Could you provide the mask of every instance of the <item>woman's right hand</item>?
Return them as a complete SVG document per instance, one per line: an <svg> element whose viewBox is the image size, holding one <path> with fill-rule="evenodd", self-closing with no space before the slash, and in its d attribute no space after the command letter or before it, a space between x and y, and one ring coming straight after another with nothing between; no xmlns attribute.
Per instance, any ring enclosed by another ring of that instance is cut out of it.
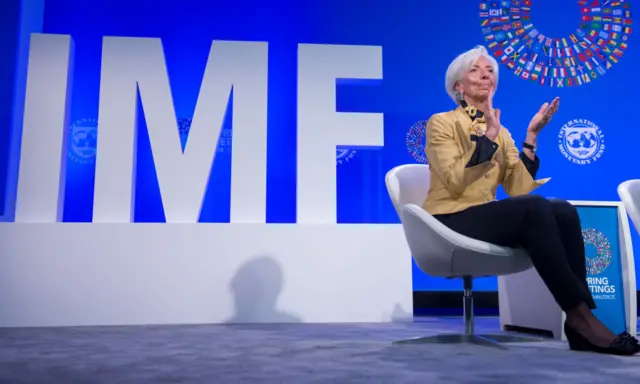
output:
<svg viewBox="0 0 640 384"><path fill-rule="evenodd" d="M487 127L486 136L493 141L499 134L501 125L500 122L500 109L493 109L492 101L494 92L493 88L489 95L485 109L485 118Z"/></svg>

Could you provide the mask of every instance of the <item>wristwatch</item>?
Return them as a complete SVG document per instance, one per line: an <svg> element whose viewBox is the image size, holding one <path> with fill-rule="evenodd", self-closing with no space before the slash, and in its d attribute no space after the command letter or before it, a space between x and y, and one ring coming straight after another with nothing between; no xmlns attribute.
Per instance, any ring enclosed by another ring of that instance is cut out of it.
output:
<svg viewBox="0 0 640 384"><path fill-rule="evenodd" d="M537 146L530 144L526 142L523 142L523 147L532 151L532 152L536 152L537 148Z"/></svg>

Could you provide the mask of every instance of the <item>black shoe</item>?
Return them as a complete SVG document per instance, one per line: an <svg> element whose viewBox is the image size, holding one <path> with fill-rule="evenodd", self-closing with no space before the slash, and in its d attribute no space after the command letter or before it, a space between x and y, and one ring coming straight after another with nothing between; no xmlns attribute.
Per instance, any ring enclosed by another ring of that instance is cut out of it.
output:
<svg viewBox="0 0 640 384"><path fill-rule="evenodd" d="M627 356L634 355L640 352L640 345L637 339L625 332L622 333L615 338L608 347L600 347L593 344L572 328L565 323L564 328L565 334L569 343L570 349L576 351L586 351L606 354Z"/></svg>
<svg viewBox="0 0 640 384"><path fill-rule="evenodd" d="M637 339L627 332L625 331L621 332L623 333L618 334L618 337L628 339L633 343L637 345L639 345L640 343Z"/></svg>

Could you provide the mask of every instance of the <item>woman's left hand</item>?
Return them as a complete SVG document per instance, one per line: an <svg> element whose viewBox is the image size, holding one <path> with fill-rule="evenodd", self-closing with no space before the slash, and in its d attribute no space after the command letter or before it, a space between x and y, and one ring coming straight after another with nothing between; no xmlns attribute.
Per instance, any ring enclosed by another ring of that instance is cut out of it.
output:
<svg viewBox="0 0 640 384"><path fill-rule="evenodd" d="M531 134L537 135L543 127L547 125L557 111L559 106L560 97L556 97L551 103L545 102L540 109L534 116L531 120L528 127L527 132Z"/></svg>

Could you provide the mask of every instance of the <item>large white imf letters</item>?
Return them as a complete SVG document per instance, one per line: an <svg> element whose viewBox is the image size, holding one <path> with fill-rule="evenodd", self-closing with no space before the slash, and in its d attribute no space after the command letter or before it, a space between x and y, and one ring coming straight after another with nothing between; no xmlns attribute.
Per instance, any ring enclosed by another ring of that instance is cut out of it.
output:
<svg viewBox="0 0 640 384"><path fill-rule="evenodd" d="M73 41L69 35L32 35L28 63L21 145L19 149L20 160L14 221L19 222L55 222L62 221L64 198L68 125L72 72L70 64L73 59Z"/></svg>
<svg viewBox="0 0 640 384"><path fill-rule="evenodd" d="M264 222L266 209L266 140L268 52L267 43L213 41L184 154L181 145L162 46L161 39L105 37L103 43L96 171L93 222L133 222L134 203L137 94L139 90L167 222L197 222L199 217L230 93L233 88L233 125L231 195L231 222Z"/></svg>
<svg viewBox="0 0 640 384"><path fill-rule="evenodd" d="M231 222L265 223L266 201L266 152L268 60L268 44L263 42L213 41L203 78L187 143L183 154L180 141L161 39L149 38L105 37L103 42L93 222L133 222L138 101L139 93L148 131L165 214L167 222L198 222L230 94L233 91L233 127L231 189ZM358 146L383 146L383 114L336 113L336 80L341 78L360 79L382 79L382 47L315 45L300 44L298 70L298 164L297 201L298 223L336 223L336 184L335 149L337 145ZM61 222L64 196L65 154L73 50L70 36L33 34L31 41L15 222Z"/></svg>
<svg viewBox="0 0 640 384"><path fill-rule="evenodd" d="M382 47L373 46L304 45L300 43L298 52L299 58L298 69L297 196L297 223L336 223L337 219L335 150L337 146L382 146L384 142L384 127L383 114L363 113L336 113L336 79L382 79Z"/></svg>

